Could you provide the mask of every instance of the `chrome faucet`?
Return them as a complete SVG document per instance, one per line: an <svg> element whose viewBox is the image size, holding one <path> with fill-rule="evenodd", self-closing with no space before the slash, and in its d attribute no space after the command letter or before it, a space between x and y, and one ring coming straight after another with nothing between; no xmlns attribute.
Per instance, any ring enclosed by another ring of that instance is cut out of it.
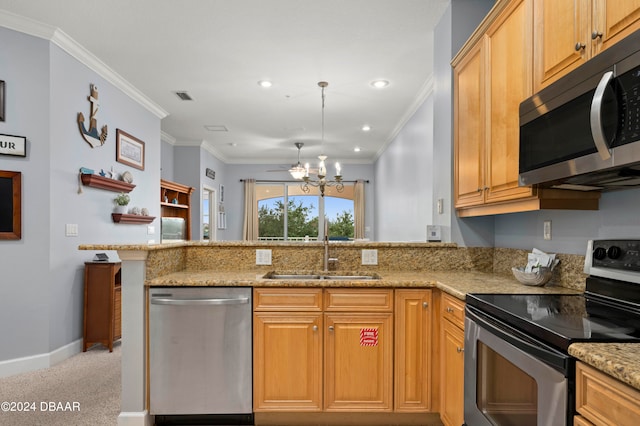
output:
<svg viewBox="0 0 640 426"><path fill-rule="evenodd" d="M326 217L325 216L324 227L324 235L323 239L324 241L323 246L324 244L324 267L323 272L328 272L329 264L330 263L337 263L339 259L335 258L330 258L329 256L328 233L328 221Z"/></svg>

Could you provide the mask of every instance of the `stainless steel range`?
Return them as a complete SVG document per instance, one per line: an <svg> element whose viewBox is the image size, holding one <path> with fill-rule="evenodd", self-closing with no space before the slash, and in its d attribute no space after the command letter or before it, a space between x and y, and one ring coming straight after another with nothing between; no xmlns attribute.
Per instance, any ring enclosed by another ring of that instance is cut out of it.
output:
<svg viewBox="0 0 640 426"><path fill-rule="evenodd" d="M575 361L568 353L568 347L575 342L640 342L640 240L598 240L589 242L585 260L586 286L584 294L569 295L499 294L468 294L466 300L465 339L465 423L470 426L495 425L572 425L575 405Z"/></svg>

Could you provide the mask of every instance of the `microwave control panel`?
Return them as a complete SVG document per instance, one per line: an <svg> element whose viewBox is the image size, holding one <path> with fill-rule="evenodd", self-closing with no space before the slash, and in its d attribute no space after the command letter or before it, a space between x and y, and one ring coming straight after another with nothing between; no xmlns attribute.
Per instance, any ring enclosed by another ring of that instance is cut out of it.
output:
<svg viewBox="0 0 640 426"><path fill-rule="evenodd" d="M622 145L634 142L640 139L640 67L627 72L616 78L619 95L620 118L618 140L617 145Z"/></svg>

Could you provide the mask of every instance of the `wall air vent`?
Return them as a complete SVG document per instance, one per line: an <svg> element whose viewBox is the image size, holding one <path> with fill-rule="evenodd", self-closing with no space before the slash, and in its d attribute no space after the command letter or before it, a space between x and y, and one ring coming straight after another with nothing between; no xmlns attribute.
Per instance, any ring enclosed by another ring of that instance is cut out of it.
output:
<svg viewBox="0 0 640 426"><path fill-rule="evenodd" d="M194 99L185 91L176 91L175 93L181 100L186 101L191 101Z"/></svg>

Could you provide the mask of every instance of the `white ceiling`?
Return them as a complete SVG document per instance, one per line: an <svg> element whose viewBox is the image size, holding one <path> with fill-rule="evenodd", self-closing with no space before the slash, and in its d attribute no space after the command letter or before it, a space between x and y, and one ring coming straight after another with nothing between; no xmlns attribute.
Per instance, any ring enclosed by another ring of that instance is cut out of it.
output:
<svg viewBox="0 0 640 426"><path fill-rule="evenodd" d="M312 161L324 150L331 162L372 163L420 105L432 85L433 29L451 0L55 0L0 0L0 9L58 28L88 50L169 114L162 122L162 131L179 144L204 144L227 163L283 164L296 162L297 153L294 142L303 142L301 161ZM321 134L321 90L316 84L323 80L330 83L326 89L324 143ZM388 88L374 89L369 84L377 78L390 81ZM186 91L195 100L185 102L176 97L175 91ZM274 85L268 89L258 86L258 80L270 80ZM229 131L209 131L204 126L225 126ZM368 123L373 129L366 133L360 129Z"/></svg>

